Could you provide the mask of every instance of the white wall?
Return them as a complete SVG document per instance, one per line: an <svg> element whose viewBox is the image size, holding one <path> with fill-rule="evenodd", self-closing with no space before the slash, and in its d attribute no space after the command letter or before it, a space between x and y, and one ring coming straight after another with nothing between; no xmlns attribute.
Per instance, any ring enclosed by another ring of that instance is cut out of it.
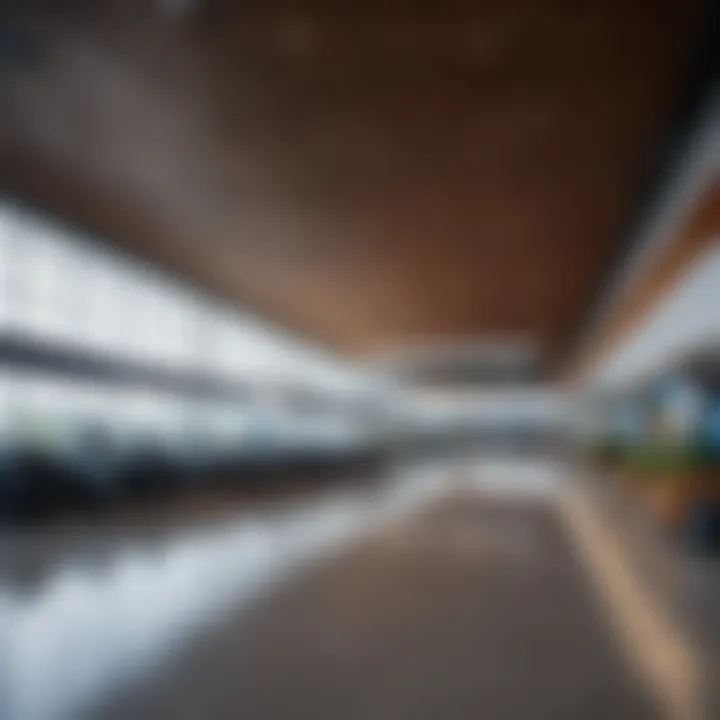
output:
<svg viewBox="0 0 720 720"><path fill-rule="evenodd" d="M682 275L667 295L642 320L629 336L610 350L607 356L600 361L589 380L591 384L606 388L618 387L671 365L673 361L696 349L703 349L709 346L720 346L720 241L715 241Z"/></svg>
<svg viewBox="0 0 720 720"><path fill-rule="evenodd" d="M720 169L720 85L711 95L700 118L696 129L687 142L682 157L678 160L671 179L648 210L627 262L619 270L586 333L589 340L601 323L611 316L617 304L674 239L702 195L718 177Z"/></svg>

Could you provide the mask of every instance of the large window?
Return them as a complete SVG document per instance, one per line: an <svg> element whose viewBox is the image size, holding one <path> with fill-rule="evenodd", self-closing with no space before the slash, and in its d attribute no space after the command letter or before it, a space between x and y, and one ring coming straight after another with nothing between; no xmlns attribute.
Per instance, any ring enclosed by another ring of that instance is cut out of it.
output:
<svg viewBox="0 0 720 720"><path fill-rule="evenodd" d="M95 422L108 426L124 436L146 434L179 440L200 429L226 441L244 435L254 413L262 413L263 397L278 425L289 411L276 401L285 387L305 387L332 397L362 388L360 375L344 364L274 327L147 267L97 245L66 228L0 200L0 336L30 340L90 356L137 364L160 370L191 372L226 383L240 383L250 389L246 403L239 396L203 401L162 390L103 387L84 381L0 368L0 433L55 434ZM300 429L304 420L291 419Z"/></svg>

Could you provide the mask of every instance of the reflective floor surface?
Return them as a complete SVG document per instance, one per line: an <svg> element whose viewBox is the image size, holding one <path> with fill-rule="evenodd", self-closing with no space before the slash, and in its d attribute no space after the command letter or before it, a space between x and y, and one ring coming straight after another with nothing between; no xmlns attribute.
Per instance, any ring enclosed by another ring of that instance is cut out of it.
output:
<svg viewBox="0 0 720 720"><path fill-rule="evenodd" d="M294 499L241 508L196 523L184 521L156 531L128 526L100 532L4 534L0 567L0 716L11 720L271 718L492 718L653 718L661 717L612 638L599 602L559 522L553 503L558 473L549 465L488 462L461 467L431 466L400 471L378 488L340 488L307 500Z"/></svg>

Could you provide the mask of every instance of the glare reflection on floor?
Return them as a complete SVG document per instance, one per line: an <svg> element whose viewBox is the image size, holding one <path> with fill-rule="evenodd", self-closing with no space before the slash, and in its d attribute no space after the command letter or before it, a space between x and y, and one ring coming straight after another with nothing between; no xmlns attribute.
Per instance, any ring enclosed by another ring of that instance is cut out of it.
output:
<svg viewBox="0 0 720 720"><path fill-rule="evenodd" d="M224 616L289 574L329 552L341 551L343 545L448 489L448 467L431 467L406 473L374 495L346 492L309 504L297 504L238 519L234 523L179 534L156 547L118 546L116 553L99 568L69 562L56 568L35 593L21 595L13 588L0 586L0 717L4 720L73 720L104 694L148 673L173 651L209 625L219 624Z"/></svg>
<svg viewBox="0 0 720 720"><path fill-rule="evenodd" d="M296 505L257 516L247 516L231 525L191 532L153 548L118 548L116 555L101 568L69 564L57 568L33 596L22 596L10 588L0 586L0 717L6 720L63 720L77 717L81 709L112 688L141 675L206 625L218 623L226 612L233 611L277 580L328 551L336 552L360 533L420 500L428 486L428 473L409 482L399 482L375 497L358 494L335 495L313 504Z"/></svg>

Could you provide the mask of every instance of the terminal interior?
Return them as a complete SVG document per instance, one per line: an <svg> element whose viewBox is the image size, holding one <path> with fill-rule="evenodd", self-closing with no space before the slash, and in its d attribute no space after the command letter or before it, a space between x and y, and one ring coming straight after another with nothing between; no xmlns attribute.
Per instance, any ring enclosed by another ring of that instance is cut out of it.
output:
<svg viewBox="0 0 720 720"><path fill-rule="evenodd" d="M712 720L720 715L720 19L714 3L697 0L542 0L474 1L211 0L9 0L0 5L0 718L4 720L426 720Z"/></svg>

